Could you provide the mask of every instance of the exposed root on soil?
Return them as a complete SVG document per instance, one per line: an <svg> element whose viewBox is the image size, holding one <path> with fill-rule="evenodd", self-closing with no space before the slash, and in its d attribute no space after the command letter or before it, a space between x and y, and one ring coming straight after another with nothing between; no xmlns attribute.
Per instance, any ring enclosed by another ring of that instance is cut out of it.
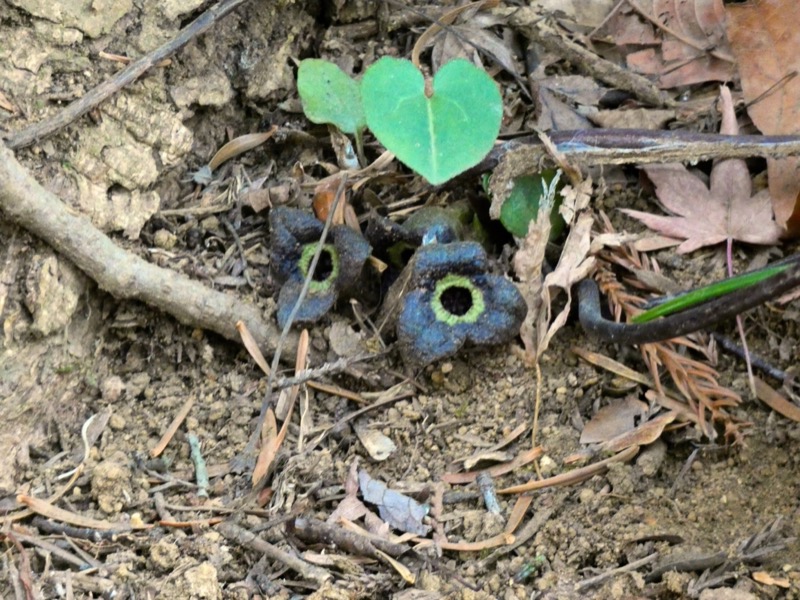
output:
<svg viewBox="0 0 800 600"><path fill-rule="evenodd" d="M7 147L0 146L0 212L8 219L39 237L70 260L103 289L118 299L139 300L173 316L183 324L212 331L234 341L241 340L236 327L237 321L243 321L261 348L268 353L273 352L280 334L272 320L267 318L260 308L243 302L235 297L211 289L179 273L159 267L121 249L107 236L95 228L85 216L72 214L61 200L41 186L22 166ZM288 340L289 349L296 348L296 335L290 334Z"/></svg>

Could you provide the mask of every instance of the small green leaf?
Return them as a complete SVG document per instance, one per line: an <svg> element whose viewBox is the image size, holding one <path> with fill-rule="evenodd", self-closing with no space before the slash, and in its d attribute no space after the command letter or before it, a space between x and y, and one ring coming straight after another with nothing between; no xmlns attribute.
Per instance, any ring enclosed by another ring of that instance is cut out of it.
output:
<svg viewBox="0 0 800 600"><path fill-rule="evenodd" d="M502 116L502 100L498 87L490 76L466 60L458 59L449 62L440 69L433 79L431 97L426 96L424 75L408 60L384 57L368 68L362 79L361 88L366 122L376 138L402 162L435 185L445 182L480 162L491 149L499 132Z"/></svg>
<svg viewBox="0 0 800 600"><path fill-rule="evenodd" d="M679 295L631 318L631 323L644 323L652 321L660 317L670 315L687 309L707 301L744 288L755 286L763 281L787 269L792 265L775 265L775 266L748 273L744 273Z"/></svg>
<svg viewBox="0 0 800 600"><path fill-rule="evenodd" d="M359 84L333 63L319 59L306 59L300 62L297 82L298 90L302 103L304 112L309 120L315 123L329 123L335 125L344 133L356 134L363 130L366 126L362 105Z"/></svg>
<svg viewBox="0 0 800 600"><path fill-rule="evenodd" d="M501 207L500 220L504 227L515 236L522 238L528 234L529 224L537 219L542 196L549 187L557 172L555 169L547 169L537 175L523 176L514 179L514 186L510 194ZM558 210L562 200L561 196L557 195L550 212L551 229L550 238L554 239L558 237L566 226Z"/></svg>

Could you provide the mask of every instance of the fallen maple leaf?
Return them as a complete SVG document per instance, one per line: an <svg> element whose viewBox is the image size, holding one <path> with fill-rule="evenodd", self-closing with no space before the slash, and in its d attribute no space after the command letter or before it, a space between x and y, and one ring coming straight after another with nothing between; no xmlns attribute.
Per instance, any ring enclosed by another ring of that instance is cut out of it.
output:
<svg viewBox="0 0 800 600"><path fill-rule="evenodd" d="M593 38L614 43L626 58L627 66L634 71L650 76L656 76L659 88L666 89L708 81L729 81L735 77L736 67L725 37L725 13L722 0L629 0L609 17Z"/></svg>
<svg viewBox="0 0 800 600"><path fill-rule="evenodd" d="M713 245L731 239L754 244L772 244L777 242L783 230L774 222L769 189L761 190L753 197L751 178L745 162L740 159L729 159L716 162L711 171L709 187L681 164L650 165L642 168L656 187L656 195L667 210L680 216L663 216L627 209L622 212L639 220L651 229L671 237L686 240L676 249L680 253L688 253L704 246ZM730 90L723 86L720 97L722 117L721 134L736 135L738 131Z"/></svg>
<svg viewBox="0 0 800 600"><path fill-rule="evenodd" d="M728 36L737 59L743 92L749 116L764 135L790 135L800 133L800 80L797 76L797 57L800 52L800 17L795 0L755 0L747 3L725 6L728 17ZM786 228L788 233L795 236L800 235L800 160L796 157L767 159L767 168L770 193L777 222Z"/></svg>

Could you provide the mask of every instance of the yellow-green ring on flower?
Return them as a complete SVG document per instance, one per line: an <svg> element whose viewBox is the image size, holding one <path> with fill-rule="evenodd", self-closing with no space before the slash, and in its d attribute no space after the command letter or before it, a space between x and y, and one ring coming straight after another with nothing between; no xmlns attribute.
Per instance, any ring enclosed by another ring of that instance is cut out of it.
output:
<svg viewBox="0 0 800 600"><path fill-rule="evenodd" d="M464 323L468 324L475 323L485 310L485 304L482 291L467 277L450 273L439 280L435 286L431 303L431 307L437 320L445 323L450 326ZM462 315L455 314L445 307L442 301L442 295L453 288L460 288L469 292L471 301L469 309Z"/></svg>
<svg viewBox="0 0 800 600"><path fill-rule="evenodd" d="M331 287L333 283L339 275L339 258L335 246L331 244L325 244L320 255L320 259L317 264L315 271L315 277L319 274L321 264L324 259L326 252L330 258L331 266L331 271L325 279L319 280L312 278L309 287L309 292L314 293L327 292ZM298 264L298 266L304 278L308 277L308 271L317 247L317 241L303 246Z"/></svg>

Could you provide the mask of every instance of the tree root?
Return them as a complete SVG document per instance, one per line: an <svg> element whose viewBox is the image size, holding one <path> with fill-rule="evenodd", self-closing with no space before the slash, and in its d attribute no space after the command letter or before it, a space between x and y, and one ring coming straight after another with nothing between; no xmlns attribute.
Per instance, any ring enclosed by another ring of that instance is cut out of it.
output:
<svg viewBox="0 0 800 600"><path fill-rule="evenodd" d="M274 352L280 332L272 321L265 318L262 310L224 293L213 290L181 274L154 265L117 247L112 240L93 226L86 216L72 214L59 198L42 187L20 164L9 149L0 144L0 215L39 237L71 261L103 289L118 299L139 300L173 316L183 324L212 331L234 341L241 341L235 325L237 321L243 321L265 354ZM296 334L289 339L289 347L296 346Z"/></svg>

